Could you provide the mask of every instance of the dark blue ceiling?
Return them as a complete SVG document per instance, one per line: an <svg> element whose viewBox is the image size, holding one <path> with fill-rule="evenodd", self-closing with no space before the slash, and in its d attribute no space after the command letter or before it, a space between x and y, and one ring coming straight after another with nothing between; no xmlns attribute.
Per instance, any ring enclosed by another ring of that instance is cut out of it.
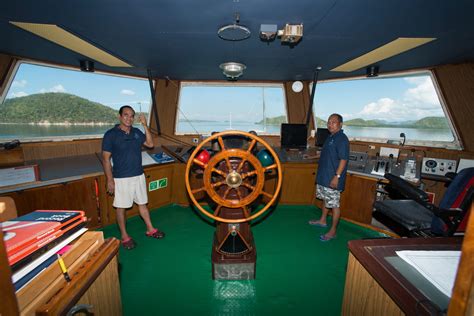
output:
<svg viewBox="0 0 474 316"><path fill-rule="evenodd" d="M219 65L224 62L233 61L244 63L247 67L241 80L282 80L311 79L316 66L323 66L319 79L350 77L366 74L363 68L350 73L330 72L331 69L400 37L436 37L435 41L377 63L381 73L419 68L427 68L442 64L474 61L474 0L447 1L443 0L291 0L208 0L204 1L190 0L94 0L40 1L2 0L0 6L0 52L12 55L77 67L83 56L11 25L8 21L56 24L131 64L133 68L112 68L96 62L96 69L119 73L146 76L148 68L155 77L166 77L185 80L224 80ZM293 47L281 44L279 39L269 43L259 40L260 24L277 24L280 30L287 23L304 24L304 33L302 41ZM233 23L235 13L240 13L240 24L250 28L251 38L236 42L221 40L216 32L222 26Z"/></svg>

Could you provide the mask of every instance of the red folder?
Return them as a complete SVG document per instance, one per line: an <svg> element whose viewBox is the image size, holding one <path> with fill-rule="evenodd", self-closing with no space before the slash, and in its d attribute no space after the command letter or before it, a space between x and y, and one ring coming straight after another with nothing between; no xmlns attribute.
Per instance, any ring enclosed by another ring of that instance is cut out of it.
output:
<svg viewBox="0 0 474 316"><path fill-rule="evenodd" d="M66 210L38 210L12 220L0 223L0 226L4 233L4 240L8 257L31 245L36 243L61 230L75 223L84 222L85 220L85 212L76 210L72 211Z"/></svg>

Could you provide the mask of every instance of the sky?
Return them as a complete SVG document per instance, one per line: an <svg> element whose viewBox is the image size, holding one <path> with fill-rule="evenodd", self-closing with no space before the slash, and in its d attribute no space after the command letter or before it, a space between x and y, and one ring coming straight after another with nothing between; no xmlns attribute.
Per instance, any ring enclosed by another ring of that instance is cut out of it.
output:
<svg viewBox="0 0 474 316"><path fill-rule="evenodd" d="M414 76L336 81L318 83L313 108L316 115L324 119L334 112L341 114L347 120L355 118L378 119L395 122L400 121L411 121L430 116L445 116L429 73ZM61 92L74 94L116 109L125 104L130 104L138 111L149 112L151 100L148 80L144 80L66 70L22 63L11 85L7 98L11 98L46 92ZM265 99L265 117L285 115L285 98L282 85L258 87L229 85L223 86L204 86L188 85L181 89L179 118L185 120L203 120L256 122L263 118L263 95Z"/></svg>
<svg viewBox="0 0 474 316"><path fill-rule="evenodd" d="M429 116L445 116L431 78L427 72L418 76L383 78L324 82L317 85L313 110L317 116L325 119L332 113L336 112L340 114L347 120L356 118L384 120L394 122L417 120Z"/></svg>
<svg viewBox="0 0 474 316"><path fill-rule="evenodd" d="M136 111L140 111L140 103L143 111L148 113L151 101L150 90L148 80L106 75L77 71L65 70L52 67L46 67L22 63L17 72L6 98L11 98L46 92L60 92L72 94L85 98L91 101L98 102L116 109L125 104L132 105Z"/></svg>

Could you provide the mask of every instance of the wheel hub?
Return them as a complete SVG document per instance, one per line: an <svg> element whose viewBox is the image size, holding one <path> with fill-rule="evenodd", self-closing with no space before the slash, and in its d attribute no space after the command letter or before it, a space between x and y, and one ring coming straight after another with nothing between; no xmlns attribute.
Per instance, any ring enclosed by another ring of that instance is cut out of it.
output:
<svg viewBox="0 0 474 316"><path fill-rule="evenodd" d="M229 173L226 178L226 182L228 186L234 188L238 188L242 183L242 179L241 175L234 170L231 170L233 171Z"/></svg>

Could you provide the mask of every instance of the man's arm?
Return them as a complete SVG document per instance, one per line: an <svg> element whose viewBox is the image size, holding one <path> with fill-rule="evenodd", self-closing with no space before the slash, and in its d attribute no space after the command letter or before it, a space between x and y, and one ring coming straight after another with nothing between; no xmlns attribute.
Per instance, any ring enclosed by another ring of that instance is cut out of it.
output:
<svg viewBox="0 0 474 316"><path fill-rule="evenodd" d="M112 155L111 153L106 151L102 151L102 163L105 175L106 175L107 183L107 191L110 195L114 194L115 189L115 185L112 172L112 167L111 162L110 160Z"/></svg>
<svg viewBox="0 0 474 316"><path fill-rule="evenodd" d="M341 175L347 163L347 160L340 160L338 167L336 171L336 175L334 175L330 183L330 187L337 190L339 179L337 176L337 175Z"/></svg>
<svg viewBox="0 0 474 316"><path fill-rule="evenodd" d="M146 118L145 119L144 115L140 114L139 119L144 128L146 139L143 145L149 148L153 148L154 146L153 139L150 131L147 125Z"/></svg>

